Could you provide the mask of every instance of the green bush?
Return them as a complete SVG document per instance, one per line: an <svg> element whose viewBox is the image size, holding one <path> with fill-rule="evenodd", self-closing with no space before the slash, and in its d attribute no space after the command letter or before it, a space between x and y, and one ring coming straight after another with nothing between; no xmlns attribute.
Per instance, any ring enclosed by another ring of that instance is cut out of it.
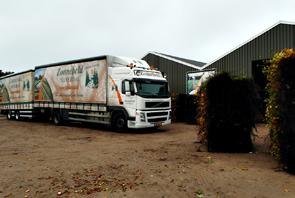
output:
<svg viewBox="0 0 295 198"><path fill-rule="evenodd" d="M270 132L271 145L270 150L272 155L283 163L285 168L290 172L295 173L295 124L294 122L295 114L295 52L293 49L285 49L275 55L270 61L270 65L264 68L264 72L267 78L267 84L266 88L268 95L267 102L266 117Z"/></svg>
<svg viewBox="0 0 295 198"><path fill-rule="evenodd" d="M255 123L255 95L253 82L247 79L234 79L226 73L222 73L211 78L203 88L199 98L198 107L199 105L199 112L198 123L200 127L199 135L202 137L202 142L207 143L209 151L220 152L247 152L252 151L252 138L251 140L252 129Z"/></svg>

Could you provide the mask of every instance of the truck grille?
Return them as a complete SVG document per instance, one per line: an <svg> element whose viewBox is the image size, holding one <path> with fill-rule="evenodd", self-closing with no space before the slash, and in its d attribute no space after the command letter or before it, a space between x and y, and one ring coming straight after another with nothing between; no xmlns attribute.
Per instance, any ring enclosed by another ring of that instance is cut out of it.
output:
<svg viewBox="0 0 295 198"><path fill-rule="evenodd" d="M146 102L145 104L146 108L156 108L165 107L169 107L169 102Z"/></svg>
<svg viewBox="0 0 295 198"><path fill-rule="evenodd" d="M147 119L148 122L153 123L167 121L169 116L169 111L164 111L166 112L161 111L158 111L154 112L148 112L146 113Z"/></svg>
<svg viewBox="0 0 295 198"><path fill-rule="evenodd" d="M157 122L166 121L167 119L167 117L162 117L158 118L152 118L148 119L148 122Z"/></svg>
<svg viewBox="0 0 295 198"><path fill-rule="evenodd" d="M147 117L161 116L167 116L168 114L168 112L150 112L152 113L147 113Z"/></svg>

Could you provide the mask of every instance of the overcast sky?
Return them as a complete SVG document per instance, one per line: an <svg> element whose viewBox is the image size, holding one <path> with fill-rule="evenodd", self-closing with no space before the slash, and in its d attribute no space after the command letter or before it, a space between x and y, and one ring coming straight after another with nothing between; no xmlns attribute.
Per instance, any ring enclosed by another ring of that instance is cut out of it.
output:
<svg viewBox="0 0 295 198"><path fill-rule="evenodd" d="M149 51L154 51L205 62L211 61L281 20L295 22L295 0L249 0L245 1L231 0L111 0L0 0L0 70L18 72L34 68L34 66L56 62L107 54L141 58Z"/></svg>

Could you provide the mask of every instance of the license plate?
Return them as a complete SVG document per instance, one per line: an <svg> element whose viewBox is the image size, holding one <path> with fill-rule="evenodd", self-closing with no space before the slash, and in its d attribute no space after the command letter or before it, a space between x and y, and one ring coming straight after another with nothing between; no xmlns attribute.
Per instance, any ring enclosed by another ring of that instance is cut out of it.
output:
<svg viewBox="0 0 295 198"><path fill-rule="evenodd" d="M162 126L162 122L158 122L153 125L156 127Z"/></svg>

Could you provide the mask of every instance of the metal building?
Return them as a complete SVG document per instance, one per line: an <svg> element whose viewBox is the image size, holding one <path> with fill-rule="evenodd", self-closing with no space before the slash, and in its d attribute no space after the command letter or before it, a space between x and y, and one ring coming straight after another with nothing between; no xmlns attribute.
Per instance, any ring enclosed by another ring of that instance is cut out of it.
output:
<svg viewBox="0 0 295 198"><path fill-rule="evenodd" d="M285 48L295 48L295 23L286 22L280 21L274 25L231 51L217 59L205 65L204 68L209 69L215 68L218 73L223 71L228 72L234 76L239 76L243 77L252 78L259 81L262 76L261 66L265 61L271 59L275 53L280 51Z"/></svg>
<svg viewBox="0 0 295 198"><path fill-rule="evenodd" d="M165 73L167 75L167 79L170 87L170 91L178 94L181 93L186 93L186 77L188 72L198 71L201 70L205 63L187 59L182 58L164 54L155 52L149 52L149 53L145 55L142 59L146 61L152 66L156 68L160 71Z"/></svg>

